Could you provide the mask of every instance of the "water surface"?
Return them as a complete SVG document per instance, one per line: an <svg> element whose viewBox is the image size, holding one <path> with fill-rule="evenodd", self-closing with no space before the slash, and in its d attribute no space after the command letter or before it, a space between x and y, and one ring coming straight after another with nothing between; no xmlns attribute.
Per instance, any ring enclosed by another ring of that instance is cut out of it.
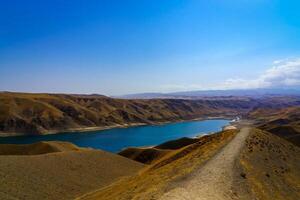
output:
<svg viewBox="0 0 300 200"><path fill-rule="evenodd" d="M161 125L151 125L126 128L117 128L106 130L87 132L78 132L54 134L50 135L26 136L20 136L0 138L0 143L21 144L26 144L41 141L67 141L75 144L81 147L90 147L104 150L112 152L117 152L129 146L143 146L156 145L171 140L183 137L192 137L206 133L220 131L222 127L228 124L230 120L223 120L218 119L214 120L193 121L173 123Z"/></svg>

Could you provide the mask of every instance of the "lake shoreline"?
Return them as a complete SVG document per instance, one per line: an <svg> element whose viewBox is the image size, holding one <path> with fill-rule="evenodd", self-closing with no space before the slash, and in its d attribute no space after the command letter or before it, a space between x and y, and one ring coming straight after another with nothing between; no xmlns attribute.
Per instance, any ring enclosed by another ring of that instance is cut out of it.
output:
<svg viewBox="0 0 300 200"><path fill-rule="evenodd" d="M85 127L74 128L57 130L53 130L45 131L44 133L35 135L50 135L68 133L80 132L81 133L86 133L88 134L90 132L106 130L118 128L128 128L132 127L149 126L147 125L152 126L150 125L156 126L168 124L184 122L195 121L215 120L216 119L232 120L236 117L221 116L217 116L219 117L200 117L192 119L183 119L171 121L158 122L148 123L138 123L120 124L108 126ZM0 138L12 137L19 136L25 136L28 134L13 132L0 132ZM32 137L36 134L31 134Z"/></svg>
<svg viewBox="0 0 300 200"><path fill-rule="evenodd" d="M119 128L115 128L99 131L90 132L86 135L86 131L82 132L67 132L59 134L32 135L4 137L0 137L0 144L30 144L42 141L60 141L69 142L81 147L105 150L113 153L117 153L124 148L131 147L151 146L154 145L184 137L192 137L209 134L220 131L232 121L224 118L207 118L205 120L197 118L192 120L186 121L181 120L180 122L166 123L158 125L146 125L138 127Z"/></svg>

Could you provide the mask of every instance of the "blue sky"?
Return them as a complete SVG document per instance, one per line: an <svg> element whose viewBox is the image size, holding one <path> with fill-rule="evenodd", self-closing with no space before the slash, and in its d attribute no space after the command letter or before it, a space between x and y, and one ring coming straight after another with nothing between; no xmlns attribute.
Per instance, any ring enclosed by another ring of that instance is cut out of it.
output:
<svg viewBox="0 0 300 200"><path fill-rule="evenodd" d="M285 1L273 0L202 0L100 0L96 1L72 0L26 0L0 0L0 90L31 92L96 93L111 95L144 92L167 92L187 90L218 89L299 86L300 78L300 11L300 2L296 0Z"/></svg>

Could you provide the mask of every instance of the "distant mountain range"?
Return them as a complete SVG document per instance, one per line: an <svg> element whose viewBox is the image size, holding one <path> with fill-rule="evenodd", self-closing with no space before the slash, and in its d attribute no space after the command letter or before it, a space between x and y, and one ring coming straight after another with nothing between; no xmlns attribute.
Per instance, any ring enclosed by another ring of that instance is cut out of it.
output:
<svg viewBox="0 0 300 200"><path fill-rule="evenodd" d="M143 93L131 94L119 96L116 97L118 98L129 99L152 99L156 98L163 99L194 99L206 97L220 97L241 96L245 96L257 98L265 96L269 96L294 95L300 96L300 89L280 89L276 88L276 89L272 88L274 89L245 89L223 90L210 90L188 91L179 92L167 93Z"/></svg>

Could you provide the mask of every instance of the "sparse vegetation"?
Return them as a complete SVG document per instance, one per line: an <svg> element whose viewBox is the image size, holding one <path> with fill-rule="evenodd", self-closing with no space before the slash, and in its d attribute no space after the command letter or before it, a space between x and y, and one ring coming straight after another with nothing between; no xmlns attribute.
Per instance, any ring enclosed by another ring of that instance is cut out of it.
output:
<svg viewBox="0 0 300 200"><path fill-rule="evenodd" d="M288 106L290 107L279 108L281 109L275 108L258 108L249 113L248 116L249 118L254 120L254 125L263 130L265 130L283 138L295 144L296 145L300 146L300 106Z"/></svg>
<svg viewBox="0 0 300 200"><path fill-rule="evenodd" d="M225 98L213 97L194 100L176 99L157 99L129 100L109 98L101 95L77 95L55 94L40 94L20 93L2 92L0 95L0 136L11 135L55 133L65 131L84 131L119 126L125 126L147 124L153 124L201 118L213 117L232 118L238 115L244 115L250 110L258 106L277 108L300 104L299 98L295 97L269 97L260 99L256 99L245 97L237 97Z"/></svg>
<svg viewBox="0 0 300 200"><path fill-rule="evenodd" d="M247 176L247 180L246 184L250 191L260 200L266 199L287 200L295 200L300 198L300 175L299 171L300 167L300 149L291 143L284 140L267 132L262 131L254 128L250 135L246 141L246 147L241 154L240 159L241 168Z"/></svg>
<svg viewBox="0 0 300 200"><path fill-rule="evenodd" d="M79 199L96 200L94 199L111 200L148 199L156 199L159 197L170 187L177 181L179 181L192 172L198 167L214 155L219 149L230 141L237 131L234 130L227 131L200 138L198 142L186 146L172 151L160 158L144 169L137 175L122 179L109 186L89 194L83 196Z"/></svg>
<svg viewBox="0 0 300 200"><path fill-rule="evenodd" d="M144 165L140 163L136 162L114 154L98 150L80 148L72 144L63 142L42 142L28 145L0 145L0 199L11 200L19 199L34 200L56 200L71 199L112 183L122 177L132 175L142 169Z"/></svg>

